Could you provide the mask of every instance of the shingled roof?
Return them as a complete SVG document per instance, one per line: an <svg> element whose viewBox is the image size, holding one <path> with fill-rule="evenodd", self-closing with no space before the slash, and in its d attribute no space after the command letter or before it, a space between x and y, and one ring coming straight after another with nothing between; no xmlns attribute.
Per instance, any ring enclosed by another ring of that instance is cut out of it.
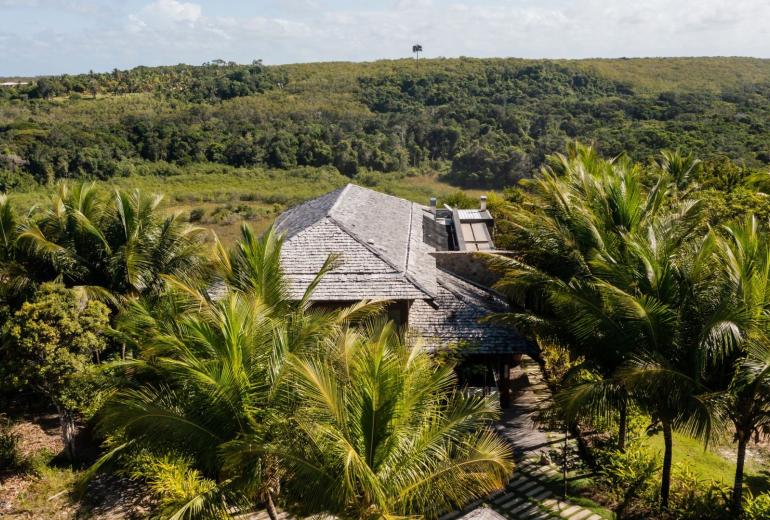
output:
<svg viewBox="0 0 770 520"><path fill-rule="evenodd" d="M329 254L335 253L341 255L341 265L324 278L314 293L313 299L327 301L347 301L363 299L409 299L432 298L437 287L432 275L436 262L429 254L431 248L422 242L422 206L396 197L348 184L343 188L295 207L282 214L276 221L276 230L284 234L285 240L282 252L282 263L289 282L291 295L296 298L303 293Z"/></svg>
<svg viewBox="0 0 770 520"><path fill-rule="evenodd" d="M466 353L502 354L532 352L532 344L520 337L513 329L481 322L482 317L507 310L506 302L493 291L438 268L433 254L440 240L431 239L437 232L435 214L426 206L350 184L343 188L290 209L277 218L276 230L284 235L282 266L289 283L290 296L300 298L330 254L341 255L341 264L323 278L311 297L316 301L353 301L367 299L411 300L408 321L411 331L422 338L429 349L434 350L450 344L461 345Z"/></svg>
<svg viewBox="0 0 770 520"><path fill-rule="evenodd" d="M409 314L409 327L425 344L428 349L434 351L448 345L459 345L465 354L502 354L514 352L523 353L534 353L534 344L520 336L511 328L483 322L483 318L492 314L504 312L508 309L507 303L495 293L444 271L437 270L438 289L436 298L432 301L418 300L412 304Z"/></svg>

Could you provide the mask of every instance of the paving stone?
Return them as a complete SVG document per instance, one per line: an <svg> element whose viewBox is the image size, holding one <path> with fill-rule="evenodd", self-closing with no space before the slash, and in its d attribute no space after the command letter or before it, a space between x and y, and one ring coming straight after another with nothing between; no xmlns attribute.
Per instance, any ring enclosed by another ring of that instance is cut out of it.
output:
<svg viewBox="0 0 770 520"><path fill-rule="evenodd" d="M586 520L602 520L602 518L601 516L597 514L593 514Z"/></svg>
<svg viewBox="0 0 770 520"><path fill-rule="evenodd" d="M527 483L517 487L514 491L521 492L519 493L524 492L529 489L533 487L538 486L538 482L533 480L531 480L527 482Z"/></svg>
<svg viewBox="0 0 770 520"><path fill-rule="evenodd" d="M537 486L537 487L530 490L526 492L527 497L532 497L546 490L545 489L545 488L541 486Z"/></svg>
<svg viewBox="0 0 770 520"><path fill-rule="evenodd" d="M592 512L590 510L586 509L582 509L582 510L573 515L568 519L571 520L583 520L590 516L591 516Z"/></svg>
<svg viewBox="0 0 770 520"><path fill-rule="evenodd" d="M560 512L560 516L564 518L569 518L569 517L582 509L580 506L574 505Z"/></svg>
<svg viewBox="0 0 770 520"><path fill-rule="evenodd" d="M546 489L546 490L538 494L531 497L534 500L538 501L542 501L542 500L550 497L553 495L551 491Z"/></svg>
<svg viewBox="0 0 770 520"><path fill-rule="evenodd" d="M523 497L516 497L512 499L505 503L500 506L503 509L510 509L519 505L527 499Z"/></svg>
<svg viewBox="0 0 770 520"><path fill-rule="evenodd" d="M531 503L531 506L516 513L516 517L514 518L525 520L523 519L529 520L535 515L539 515L539 508L535 505Z"/></svg>
<svg viewBox="0 0 770 520"><path fill-rule="evenodd" d="M527 501L519 505L510 511L512 513L518 513L522 511L526 510L530 508L535 505L531 502Z"/></svg>

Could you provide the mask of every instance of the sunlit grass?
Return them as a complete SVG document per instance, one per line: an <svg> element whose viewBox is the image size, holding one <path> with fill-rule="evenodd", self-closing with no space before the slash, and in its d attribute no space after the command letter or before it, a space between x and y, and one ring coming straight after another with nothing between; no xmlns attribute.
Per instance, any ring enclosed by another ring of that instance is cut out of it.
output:
<svg viewBox="0 0 770 520"><path fill-rule="evenodd" d="M265 229L285 209L343 186L349 182L358 183L370 188L424 204L434 195L440 203L459 189L444 182L437 172L404 174L362 173L360 178L345 177L332 168L298 168L290 170L279 170L256 168L237 168L216 164L198 164L181 168L182 174L164 177L139 175L113 178L106 181L95 181L98 187L107 190L121 189L128 190L139 189L146 192L163 194L163 207L169 212L179 212L186 219L193 210L204 211L204 217L196 223L215 232L224 243L231 243L238 235L240 226L245 221L259 232ZM43 206L57 187L49 186L25 192L11 192L9 196L20 213L25 213L33 206ZM236 212L232 217L218 220L213 214L226 211L249 208L247 218ZM477 197L486 191L465 189L466 194Z"/></svg>
<svg viewBox="0 0 770 520"><path fill-rule="evenodd" d="M734 446L710 449L705 449L702 442L682 434L674 433L673 440L673 464L678 465L693 473L701 480L707 480L720 481L729 486L734 480L736 467L735 460ZM770 489L770 481L763 465L756 464L748 458L745 469L746 484L755 494ZM662 433L644 438L644 445L662 461L664 449ZM726 458L727 453L733 454L731 459ZM730 447L734 449L729 451Z"/></svg>

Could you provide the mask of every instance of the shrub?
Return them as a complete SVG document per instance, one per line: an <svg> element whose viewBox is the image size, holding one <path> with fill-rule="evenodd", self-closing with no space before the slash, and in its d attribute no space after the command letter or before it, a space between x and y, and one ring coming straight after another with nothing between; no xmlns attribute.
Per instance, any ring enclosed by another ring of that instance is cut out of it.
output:
<svg viewBox="0 0 770 520"><path fill-rule="evenodd" d="M744 520L764 520L770 518L770 493L765 493L755 496L749 491L746 494L744 504Z"/></svg>
<svg viewBox="0 0 770 520"><path fill-rule="evenodd" d="M25 465L25 460L20 450L20 435L12 431L10 421L4 418L0 417L0 468L7 468L13 470L17 470L22 469Z"/></svg>
<svg viewBox="0 0 770 520"><path fill-rule="evenodd" d="M193 208L190 212L189 218L189 222L200 222L205 215L206 211L204 208Z"/></svg>
<svg viewBox="0 0 770 520"><path fill-rule="evenodd" d="M658 468L657 464L653 456L640 445L635 443L630 445L625 451L613 450L597 450L596 454L597 464L600 468L600 478L609 492L620 504L616 509L619 514L633 501L641 497L648 495L654 483L653 479Z"/></svg>
<svg viewBox="0 0 770 520"><path fill-rule="evenodd" d="M685 520L726 520L733 517L729 510L730 488L723 483L711 480L699 480L695 474L684 467L678 465L674 470L672 479L670 512L674 518Z"/></svg>
<svg viewBox="0 0 770 520"><path fill-rule="evenodd" d="M192 500L216 489L216 483L204 477L197 469L193 468L190 460L173 452L158 455L145 451L141 451L128 457L126 461L127 471L130 477L135 480L144 480L152 491L158 498L162 512L171 512L177 510Z"/></svg>

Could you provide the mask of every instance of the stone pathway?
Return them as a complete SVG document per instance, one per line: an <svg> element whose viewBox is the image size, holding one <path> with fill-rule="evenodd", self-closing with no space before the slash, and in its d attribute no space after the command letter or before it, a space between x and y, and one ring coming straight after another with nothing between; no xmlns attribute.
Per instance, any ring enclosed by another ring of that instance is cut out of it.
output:
<svg viewBox="0 0 770 520"><path fill-rule="evenodd" d="M505 411L501 420L496 426L498 432L511 442L517 463L513 479L505 489L467 506L464 510L444 516L441 520L462 520L539 519L558 518L568 520L601 520L601 516L588 509L559 499L556 491L562 486L562 475L555 465L548 463L549 451L563 447L564 433L544 430L538 427L534 417L539 404L550 399L549 389L542 379L542 373L539 366L526 356L522 361L521 369L529 384L517 394L511 407ZM574 449L574 441L568 439L569 448Z"/></svg>

